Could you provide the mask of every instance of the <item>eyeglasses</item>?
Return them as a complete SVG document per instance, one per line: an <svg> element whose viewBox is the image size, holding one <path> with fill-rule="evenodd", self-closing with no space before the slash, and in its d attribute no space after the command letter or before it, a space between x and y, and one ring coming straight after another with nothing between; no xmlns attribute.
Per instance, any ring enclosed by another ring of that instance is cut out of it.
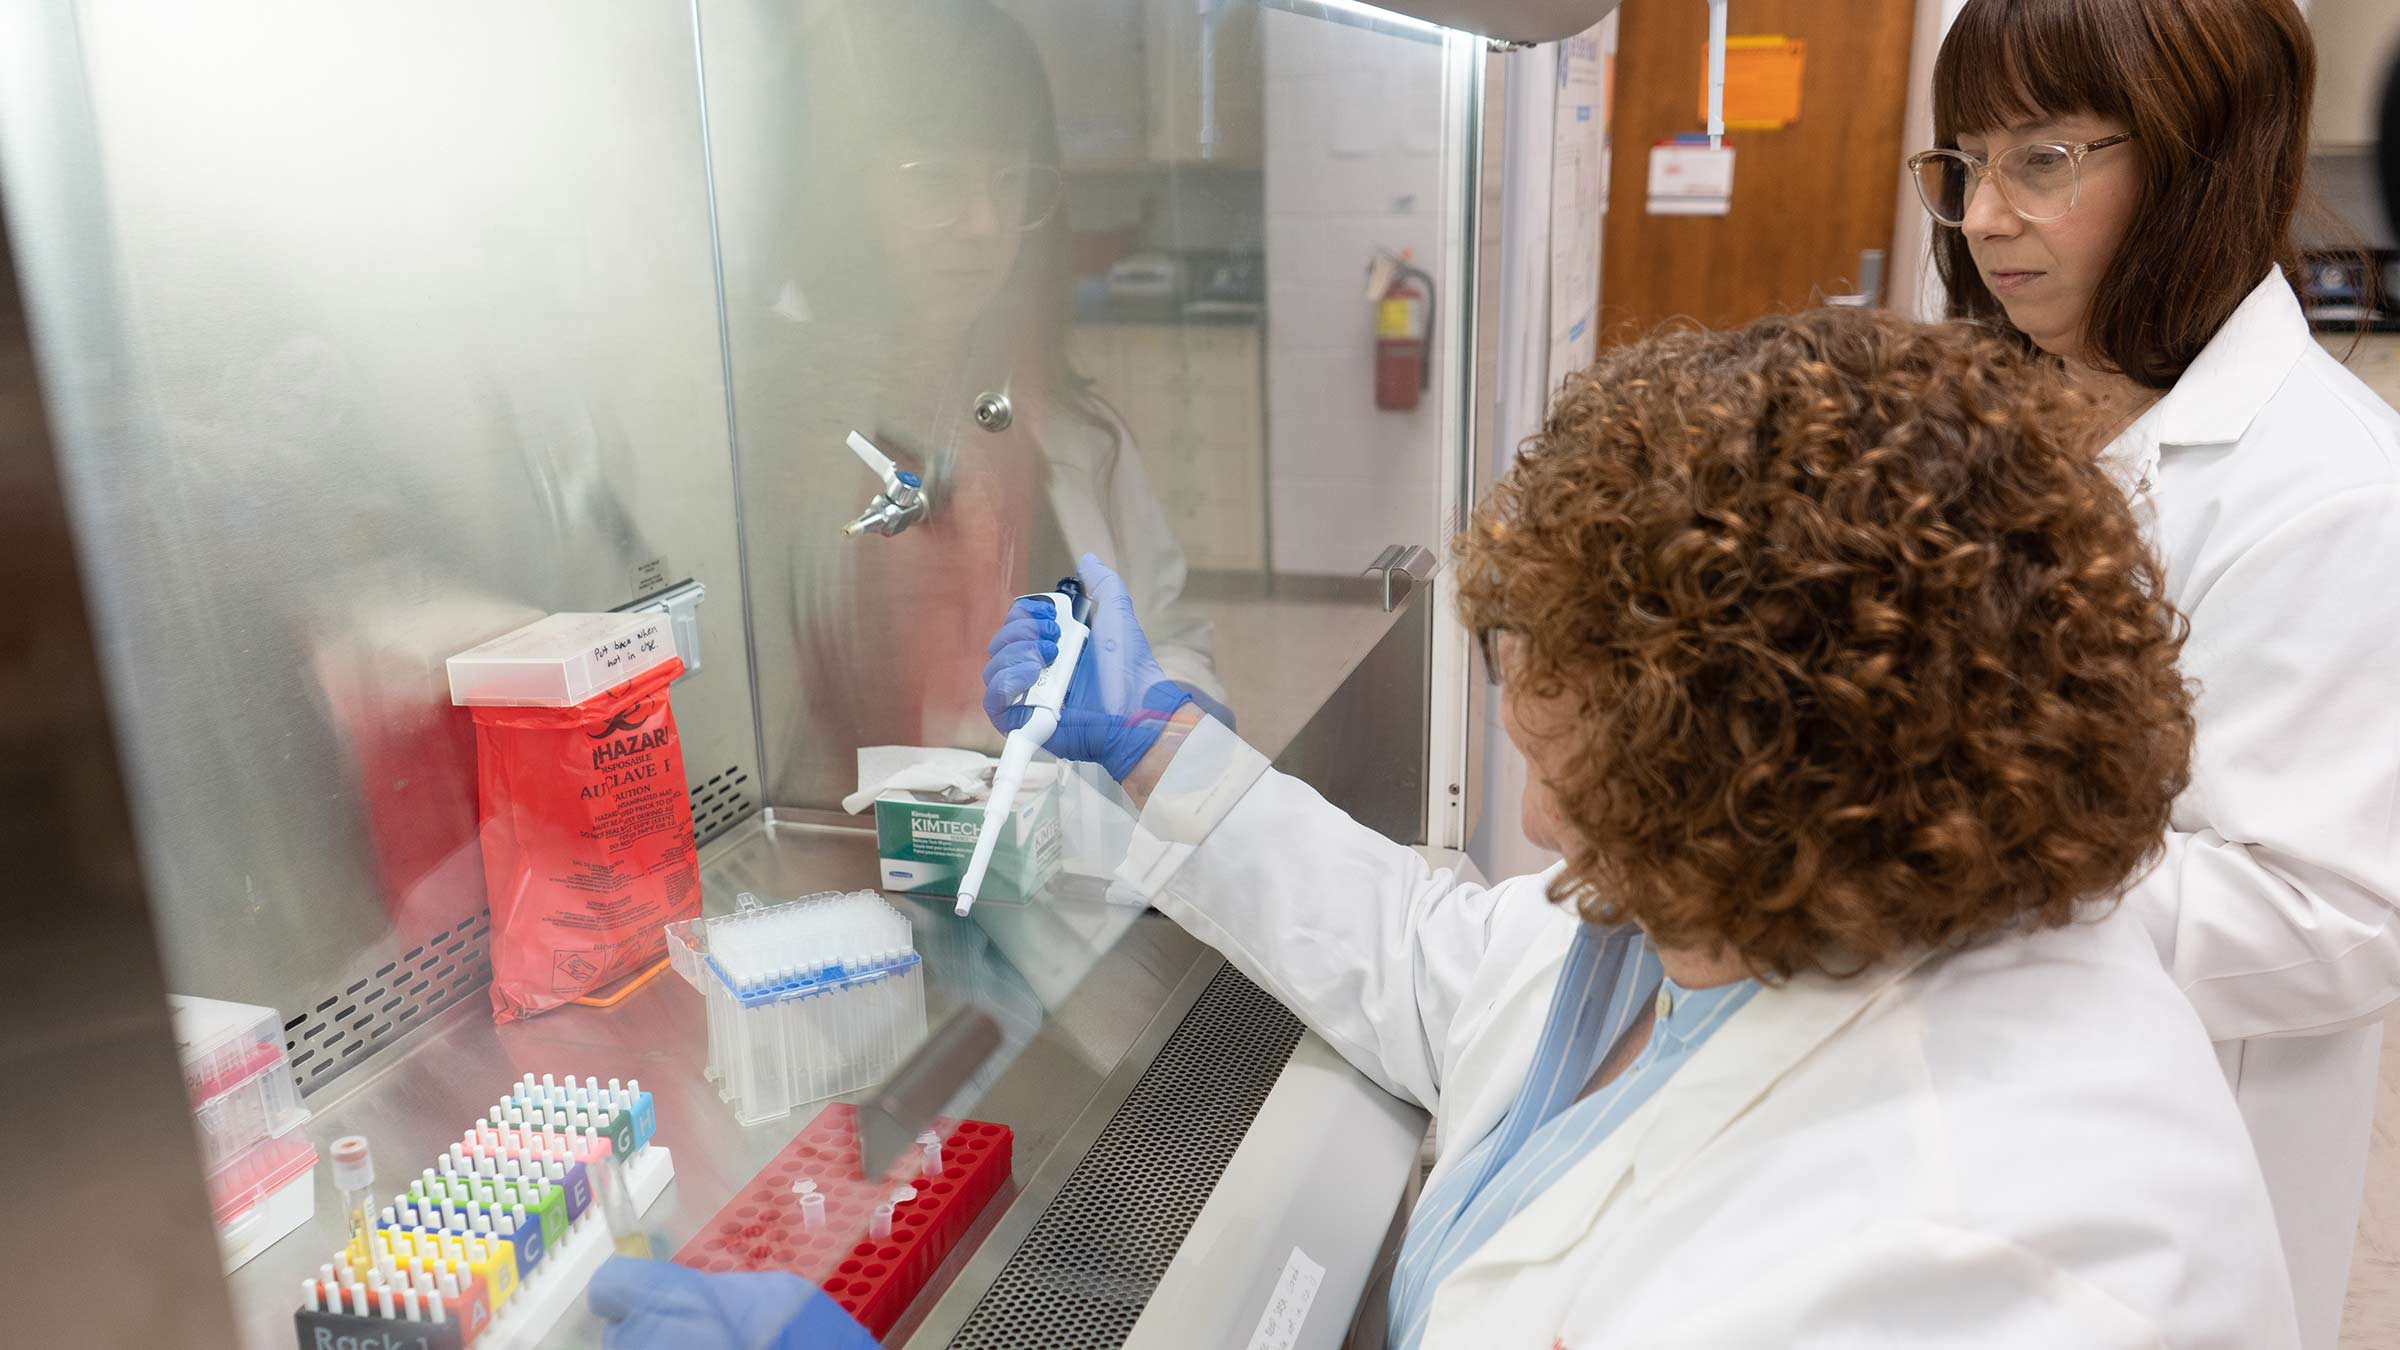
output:
<svg viewBox="0 0 2400 1350"><path fill-rule="evenodd" d="M2081 163L2091 154L2135 139L2130 131L2080 144L2037 143L2014 146L1988 159L1957 149L1936 149L1918 153L1907 160L1924 207L1939 224L1955 228L1964 225L1967 207L1985 176L1994 177L2004 202L2021 218L2031 223L2050 223L2062 219L2075 207L2079 192Z"/></svg>
<svg viewBox="0 0 2400 1350"><path fill-rule="evenodd" d="M1507 630L1498 628L1482 628L1474 631L1473 636L1483 667L1487 682L1496 686L1502 683L1503 668L1498 658L1498 637Z"/></svg>
<svg viewBox="0 0 2400 1350"><path fill-rule="evenodd" d="M987 194L994 231L1024 233L1039 227L1054 214L1062 197L1062 175L1056 167L1039 164L1010 164L991 166L949 159L922 159L895 165L894 180L901 207L910 223L925 229L947 229L967 218L969 205L977 194Z"/></svg>

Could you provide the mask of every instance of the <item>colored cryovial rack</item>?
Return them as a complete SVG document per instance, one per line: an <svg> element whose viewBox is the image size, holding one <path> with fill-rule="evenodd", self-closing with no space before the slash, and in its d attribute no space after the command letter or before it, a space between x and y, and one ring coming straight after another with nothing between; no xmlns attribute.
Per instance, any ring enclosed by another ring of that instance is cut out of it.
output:
<svg viewBox="0 0 2400 1350"><path fill-rule="evenodd" d="M543 1178L485 1178L430 1169L380 1213L381 1228L410 1233L499 1239L510 1246L513 1267L521 1278L537 1271L551 1247L563 1241L573 1224L566 1201L568 1188Z"/></svg>
<svg viewBox="0 0 2400 1350"><path fill-rule="evenodd" d="M908 919L874 892L829 893L764 907L745 893L732 914L668 924L666 934L671 963L707 1000L710 1077L745 1126L783 1116L799 1106L882 1082L926 1036L924 985Z"/></svg>
<svg viewBox="0 0 2400 1350"><path fill-rule="evenodd" d="M655 1104L636 1084L526 1077L375 1215L371 1235L346 1246L303 1285L295 1324L302 1350L340 1344L409 1346L410 1350L531 1350L579 1299L591 1276L629 1234L632 1218L655 1201L674 1175L671 1153L653 1144ZM625 1203L614 1220L603 1197L607 1186L619 1187ZM336 1141L337 1177L343 1143Z"/></svg>
<svg viewBox="0 0 2400 1350"><path fill-rule="evenodd" d="M371 1263L351 1262L347 1248L301 1284L302 1303L294 1318L303 1350L333 1345L410 1345L410 1350L457 1350L484 1344L493 1319L488 1287L463 1264L444 1256L437 1259L412 1258L409 1265L388 1271ZM390 1335L393 1323L406 1323L415 1343L394 1341Z"/></svg>
<svg viewBox="0 0 2400 1350"><path fill-rule="evenodd" d="M628 1156L649 1143L657 1128L653 1095L640 1089L638 1079L625 1084L613 1078L603 1087L593 1079L577 1087L571 1075L563 1087L546 1074L538 1084L529 1073L485 1117L492 1124L511 1128L596 1133L610 1137L620 1156Z"/></svg>
<svg viewBox="0 0 2400 1350"><path fill-rule="evenodd" d="M917 1149L884 1178L868 1179L863 1174L855 1108L838 1103L827 1107L716 1214L674 1258L683 1265L710 1272L790 1270L814 1282L878 1338L889 1332L1011 1174L1013 1133L1003 1125L964 1120L919 1138Z"/></svg>

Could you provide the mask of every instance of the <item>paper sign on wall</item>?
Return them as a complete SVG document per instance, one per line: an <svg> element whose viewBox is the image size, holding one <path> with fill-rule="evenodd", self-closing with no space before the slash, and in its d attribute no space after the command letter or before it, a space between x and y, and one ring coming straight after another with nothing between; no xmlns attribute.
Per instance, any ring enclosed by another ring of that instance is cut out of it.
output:
<svg viewBox="0 0 2400 1350"><path fill-rule="evenodd" d="M1652 215L1729 215L1733 180L1734 150L1729 146L1714 149L1703 143L1661 142L1651 148L1648 178L1648 213Z"/></svg>
<svg viewBox="0 0 2400 1350"><path fill-rule="evenodd" d="M1612 15L1588 31L1556 45L1557 77L1552 129L1550 317L1551 338L1548 370L1552 383L1590 364L1595 350L1597 306L1601 273L1601 221L1609 194L1607 142L1616 18Z"/></svg>
<svg viewBox="0 0 2400 1350"><path fill-rule="evenodd" d="M1806 42L1777 34L1730 37L1727 42L1723 115L1727 130L1771 130L1785 127L1800 119ZM1704 124L1708 115L1707 55L1702 49L1698 117Z"/></svg>

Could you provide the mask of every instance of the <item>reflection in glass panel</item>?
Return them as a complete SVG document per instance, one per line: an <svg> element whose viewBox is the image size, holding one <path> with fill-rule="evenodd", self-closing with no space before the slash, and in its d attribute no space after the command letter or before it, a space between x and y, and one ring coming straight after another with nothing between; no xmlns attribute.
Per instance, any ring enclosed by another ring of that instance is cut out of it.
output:
<svg viewBox="0 0 2400 1350"><path fill-rule="evenodd" d="M996 746L980 706L982 646L1012 595L1048 587L1090 551L1120 571L1166 672L1232 709L1242 734L1273 754L1292 740L1390 623L1361 572L1388 543L1436 544L1446 373L1432 333L1449 245L1444 186L1460 165L1443 141L1445 48L1422 35L1390 36L1250 4L929 3L798 8L765 0L712 0L701 7L771 801L827 807L855 788L861 746ZM844 534L879 487L844 445L855 431L925 480L931 511L895 535ZM1387 254L1420 268L1382 306L1367 297L1369 266Z"/></svg>
<svg viewBox="0 0 2400 1350"><path fill-rule="evenodd" d="M1269 753L1319 757L1319 781L1393 820L1422 820L1428 593L1394 613L1362 571L1390 544L1438 545L1446 437L1457 411L1434 322L1448 285L1463 159L1444 139L1455 52L1424 34L1398 36L1245 3L926 0L797 8L776 0L702 0L701 24L767 799L786 812L717 853L708 882L713 905L735 888L786 897L839 843L803 810L866 805L906 752L999 748L981 705L985 645L1013 595L1050 588L1090 552L1119 572L1166 674L1228 708L1240 733ZM984 1013L1001 1029L1003 1050L953 1101L1037 1141L1058 1138L1118 1069L1197 956L1188 939L1111 885L1134 824L1112 783L1074 771L1057 788L1065 870L1028 906L987 899L963 921L934 892L906 899L926 959L929 1018ZM852 451L855 436L923 483L923 512ZM1347 714L1374 717L1378 735L1340 735Z"/></svg>
<svg viewBox="0 0 2400 1350"><path fill-rule="evenodd" d="M675 686L708 911L888 881L869 822L835 814L872 746L995 749L977 672L1008 599L1052 584L1089 551L1121 571L1165 671L1230 710L1241 734L1270 753L1346 757L1328 792L1416 799L1425 703L1425 590L1396 614L1361 572L1388 544L1438 544L1445 434L1459 419L1434 315L1449 304L1463 148L1446 142L1471 50L1245 3L1174 0L700 0L698 63L680 7L159 5L57 0L8 12L56 17L55 40L0 48L59 79L0 82L12 230L43 317L94 603L111 635L111 673L171 983L180 992L275 1006L319 1144L356 1131L399 1171L440 1155L524 1071L643 1079L679 1179L640 1219L660 1251L678 1250L816 1110L743 1125L707 1074L707 1006L673 975L495 1028L486 1002L493 944L472 727L445 696L442 660L548 611L614 609L689 578L708 587L706 666ZM941 895L896 895L923 961L926 1023L982 1017L1004 1044L944 1107L1009 1124L1030 1160L1065 1152L1084 1107L1140 1067L1210 980L1216 957L1108 887L1132 826L1111 784L1086 774L1059 787L1065 876L959 920ZM290 1344L294 1290L348 1232L331 1202L231 1278L247 1344ZM595 1344L598 1327L575 1312L548 1344ZM889 484L849 448L853 437L896 464ZM1367 709L1379 734L1344 737L1343 710Z"/></svg>

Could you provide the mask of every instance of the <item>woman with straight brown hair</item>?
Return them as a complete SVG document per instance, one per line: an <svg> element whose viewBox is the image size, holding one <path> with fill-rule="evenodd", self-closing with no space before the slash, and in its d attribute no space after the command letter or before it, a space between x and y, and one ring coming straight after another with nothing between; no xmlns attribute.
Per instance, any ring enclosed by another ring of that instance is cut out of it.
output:
<svg viewBox="0 0 2400 1350"><path fill-rule="evenodd" d="M2123 424L2104 461L2133 497L2191 633L2182 660L2197 689L2194 780L2175 805L2163 861L2125 893L2216 1043L2269 1182L2308 1347L2334 1345L2359 1209L2383 1013L2400 991L2400 418L2313 341L2291 283L2301 264L2293 237L2308 155L2316 53L2293 0L1971 0L1944 43L1934 78L1936 148L1912 158L1924 204L1938 222L1936 256L1953 312L2062 360Z"/></svg>

